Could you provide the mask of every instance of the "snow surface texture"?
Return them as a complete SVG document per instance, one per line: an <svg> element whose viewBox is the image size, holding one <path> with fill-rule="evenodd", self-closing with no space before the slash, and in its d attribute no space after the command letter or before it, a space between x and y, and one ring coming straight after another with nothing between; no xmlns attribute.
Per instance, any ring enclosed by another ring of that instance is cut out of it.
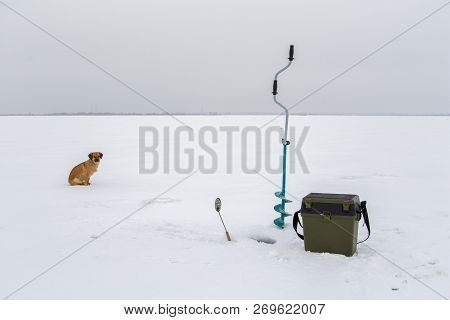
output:
<svg viewBox="0 0 450 320"><path fill-rule="evenodd" d="M297 198L287 208L291 213L299 208L299 199L311 192L354 193L367 200L373 233L366 245L360 245L355 257L305 252L288 219L286 230L276 230L271 221L277 217L272 208L278 201L272 194L279 189L257 174L245 174L238 168L230 175L221 170L215 174L196 173L108 232L103 232L187 176L174 173L138 174L138 126L179 126L174 120L166 116L113 117L0 117L1 174L0 249L0 295L6 296L83 245L87 245L14 294L11 299L347 299L441 299L439 295L409 275L405 271L445 296L450 297L449 262L450 227L449 220L450 170L450 117L347 117L341 116L291 117L290 126L311 128L302 150L311 174L288 174L287 190ZM203 125L220 126L260 126L272 117L266 116L186 116L180 118L195 129ZM105 155L98 171L92 178L90 187L69 187L67 177L73 165L85 160L90 151L101 151ZM223 199L222 213L234 240L227 243L221 224L214 210L214 199L219 196ZM226 151L225 142L220 139L214 146L223 157ZM280 185L281 174L268 174L261 171L269 179ZM274 139L272 153L281 153L281 145ZM273 124L283 126L283 119L279 118ZM367 233L360 224L360 238ZM267 240L273 244L267 244L253 239Z"/></svg>

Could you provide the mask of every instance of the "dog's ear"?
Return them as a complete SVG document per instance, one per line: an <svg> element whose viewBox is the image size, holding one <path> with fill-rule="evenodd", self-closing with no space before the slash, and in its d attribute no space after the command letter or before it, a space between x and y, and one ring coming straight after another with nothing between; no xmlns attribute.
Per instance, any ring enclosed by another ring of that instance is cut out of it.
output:
<svg viewBox="0 0 450 320"><path fill-rule="evenodd" d="M101 159L103 158L103 153L100 152L99 154Z"/></svg>
<svg viewBox="0 0 450 320"><path fill-rule="evenodd" d="M91 153L88 155L89 159L91 159L92 161L93 157L93 153Z"/></svg>

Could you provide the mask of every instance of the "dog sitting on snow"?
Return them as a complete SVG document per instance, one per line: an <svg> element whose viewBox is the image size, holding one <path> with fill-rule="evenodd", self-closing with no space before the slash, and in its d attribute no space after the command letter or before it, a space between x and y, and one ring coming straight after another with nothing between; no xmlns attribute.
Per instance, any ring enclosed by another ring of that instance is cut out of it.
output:
<svg viewBox="0 0 450 320"><path fill-rule="evenodd" d="M100 152L93 152L88 155L89 160L81 163L74 167L70 173L68 181L71 186L78 185L82 185L86 186L90 185L90 179L92 175L96 172L100 162L104 155Z"/></svg>

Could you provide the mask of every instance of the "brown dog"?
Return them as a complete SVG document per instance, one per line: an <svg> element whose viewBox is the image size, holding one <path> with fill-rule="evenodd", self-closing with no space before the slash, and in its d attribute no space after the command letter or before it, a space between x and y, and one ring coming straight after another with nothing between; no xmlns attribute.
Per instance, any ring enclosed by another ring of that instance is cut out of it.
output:
<svg viewBox="0 0 450 320"><path fill-rule="evenodd" d="M93 152L88 155L89 160L79 164L72 169L69 176L68 181L71 186L76 185L82 185L86 186L90 185L90 177L96 172L100 162L104 155L100 152Z"/></svg>

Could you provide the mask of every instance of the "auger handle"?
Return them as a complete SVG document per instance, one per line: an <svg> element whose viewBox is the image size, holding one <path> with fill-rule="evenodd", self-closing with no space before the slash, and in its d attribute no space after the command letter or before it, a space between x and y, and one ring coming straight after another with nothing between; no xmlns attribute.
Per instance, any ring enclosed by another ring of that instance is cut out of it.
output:
<svg viewBox="0 0 450 320"><path fill-rule="evenodd" d="M274 80L273 85L273 91L272 93L274 96L277 95L277 80Z"/></svg>
<svg viewBox="0 0 450 320"><path fill-rule="evenodd" d="M290 45L289 56L289 61L293 61L294 57L293 58L294 54L294 45Z"/></svg>
<svg viewBox="0 0 450 320"><path fill-rule="evenodd" d="M289 47L289 61L295 60L294 59L294 45L291 45L290 49Z"/></svg>

